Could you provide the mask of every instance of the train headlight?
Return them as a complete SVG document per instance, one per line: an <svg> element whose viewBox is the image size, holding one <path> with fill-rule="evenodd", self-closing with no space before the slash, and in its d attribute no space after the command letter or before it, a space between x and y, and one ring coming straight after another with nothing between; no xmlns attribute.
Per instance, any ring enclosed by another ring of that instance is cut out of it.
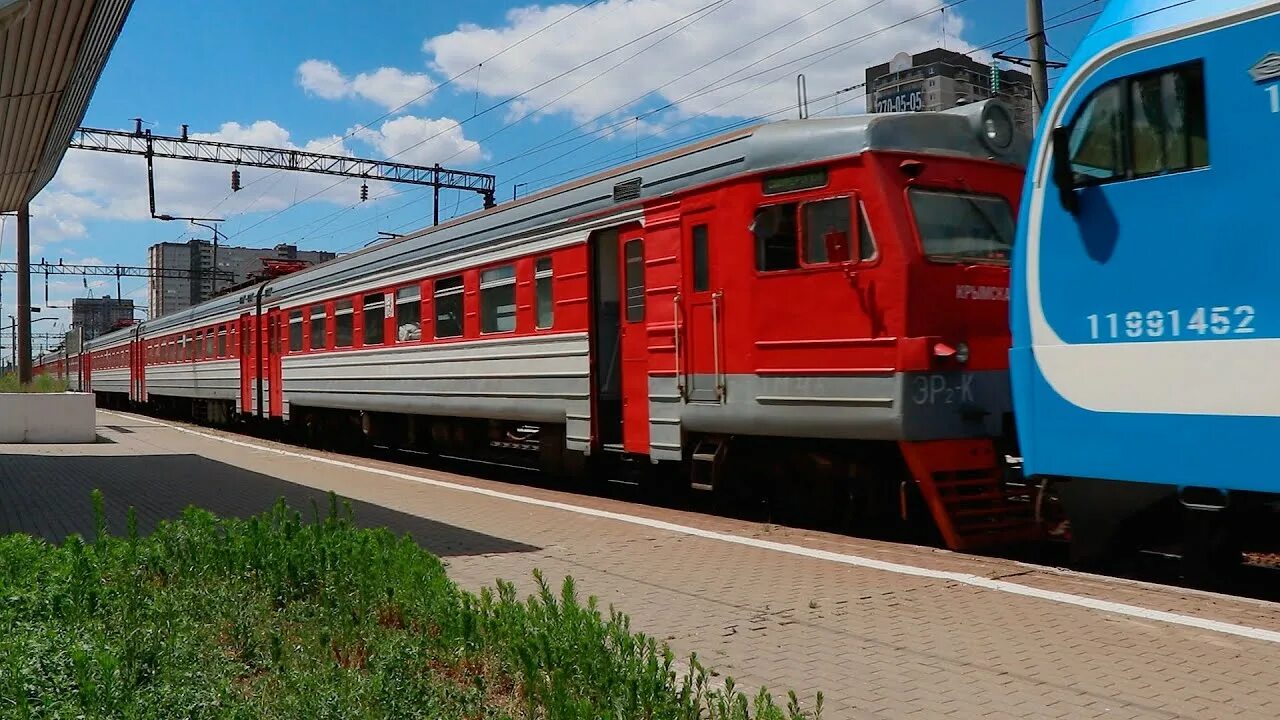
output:
<svg viewBox="0 0 1280 720"><path fill-rule="evenodd" d="M960 342L956 348L955 359L960 363L967 363L969 356L969 348L966 343Z"/></svg>
<svg viewBox="0 0 1280 720"><path fill-rule="evenodd" d="M1014 134L1014 125L1013 120L1006 107L999 103L991 102L984 108L981 121L980 139L988 148L995 152L1002 152L1008 149L1012 143Z"/></svg>

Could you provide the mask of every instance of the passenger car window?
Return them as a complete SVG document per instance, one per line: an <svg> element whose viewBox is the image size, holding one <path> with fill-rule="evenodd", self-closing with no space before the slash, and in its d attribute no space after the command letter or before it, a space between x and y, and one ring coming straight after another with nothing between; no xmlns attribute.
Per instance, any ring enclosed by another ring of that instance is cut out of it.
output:
<svg viewBox="0 0 1280 720"><path fill-rule="evenodd" d="M365 346L382 344L384 340L385 298L383 294L364 295L363 302L363 342Z"/></svg>
<svg viewBox="0 0 1280 720"><path fill-rule="evenodd" d="M335 308L335 347L349 347L353 346L354 320L353 300L344 300L336 303Z"/></svg>
<svg viewBox="0 0 1280 720"><path fill-rule="evenodd" d="M311 311L310 330L310 349L315 350L323 349L325 346L325 309L323 305L317 305L312 307Z"/></svg>
<svg viewBox="0 0 1280 720"><path fill-rule="evenodd" d="M507 332L515 329L516 315L515 288L515 269L513 265L507 265L482 271L480 277L481 333Z"/></svg>
<svg viewBox="0 0 1280 720"><path fill-rule="evenodd" d="M463 278L458 276L435 281L434 289L435 317L435 337L441 338L462 336L463 332Z"/></svg>
<svg viewBox="0 0 1280 720"><path fill-rule="evenodd" d="M553 269L552 258L538 258L535 267L536 314L535 328L544 329L552 327L554 322Z"/></svg>
<svg viewBox="0 0 1280 720"><path fill-rule="evenodd" d="M413 286L401 288L396 291L396 314L397 340L404 342L415 342L421 339L421 298L419 286Z"/></svg>
<svg viewBox="0 0 1280 720"><path fill-rule="evenodd" d="M289 346L290 352L298 352L303 350L303 319L301 310L295 310L290 312L289 329L290 342Z"/></svg>

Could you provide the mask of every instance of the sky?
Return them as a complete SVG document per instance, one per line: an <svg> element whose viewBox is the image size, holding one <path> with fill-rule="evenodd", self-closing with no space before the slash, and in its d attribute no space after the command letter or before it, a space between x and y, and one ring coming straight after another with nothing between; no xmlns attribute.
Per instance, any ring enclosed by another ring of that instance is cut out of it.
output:
<svg viewBox="0 0 1280 720"><path fill-rule="evenodd" d="M191 0L136 0L82 121L87 128L131 129L139 116L155 134L177 135L185 122L192 136L495 173L499 202L759 118L780 119L796 116L796 74L805 74L811 117L864 111L863 70L896 54L945 47L987 62L993 51L1025 56L1025 0L579 0L561 3L423 0L293 0L210 2ZM431 188L369 182L369 200L359 201L360 180L241 167L241 191L230 191L230 166L171 160L156 160L157 213L219 218L225 244L260 248L288 242L300 248L347 252L377 240L379 231L403 233L431 225ZM204 228L150 219L143 159L70 149L55 178L32 202L32 260L87 264L145 265L148 246L210 235ZM33 275L33 304L43 307L36 333L66 330L71 297L116 295L115 277ZM1103 3L1096 0L1044 0L1051 60L1071 54ZM483 205L479 194L448 190L441 197L442 218L473 212ZM123 278L121 289L146 315L146 278ZM0 260L14 260L14 219L0 218ZM0 319L14 312L15 278L0 277Z"/></svg>

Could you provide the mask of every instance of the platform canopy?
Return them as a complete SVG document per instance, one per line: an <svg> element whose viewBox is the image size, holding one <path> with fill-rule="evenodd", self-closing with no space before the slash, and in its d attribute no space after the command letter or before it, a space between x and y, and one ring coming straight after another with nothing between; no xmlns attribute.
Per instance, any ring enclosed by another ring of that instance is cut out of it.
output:
<svg viewBox="0 0 1280 720"><path fill-rule="evenodd" d="M57 172L73 131L80 125L102 71L134 0L0 0L0 212L15 211L39 193Z"/></svg>

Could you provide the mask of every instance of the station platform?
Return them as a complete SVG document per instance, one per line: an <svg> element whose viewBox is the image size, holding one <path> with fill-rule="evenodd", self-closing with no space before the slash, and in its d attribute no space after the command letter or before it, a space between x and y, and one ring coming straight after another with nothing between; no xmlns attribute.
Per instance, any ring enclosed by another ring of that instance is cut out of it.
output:
<svg viewBox="0 0 1280 720"><path fill-rule="evenodd" d="M582 596L592 595L630 616L633 628L667 642L679 658L695 651L701 661L751 695L763 684L779 699L794 689L806 709L822 690L825 718L1280 718L1280 605L905 545L883 543L467 477L462 475L302 449L230 433L99 410L97 444L60 446L0 445L0 533L25 531L58 542L70 532L91 535L90 491L103 491L110 527L122 533L127 506L136 506L142 532L191 503L228 516L265 511L279 496L302 508L331 490L352 501L357 522L410 533L422 546L446 559L453 579L474 590L503 578L531 593L535 568L554 584L572 575Z"/></svg>

